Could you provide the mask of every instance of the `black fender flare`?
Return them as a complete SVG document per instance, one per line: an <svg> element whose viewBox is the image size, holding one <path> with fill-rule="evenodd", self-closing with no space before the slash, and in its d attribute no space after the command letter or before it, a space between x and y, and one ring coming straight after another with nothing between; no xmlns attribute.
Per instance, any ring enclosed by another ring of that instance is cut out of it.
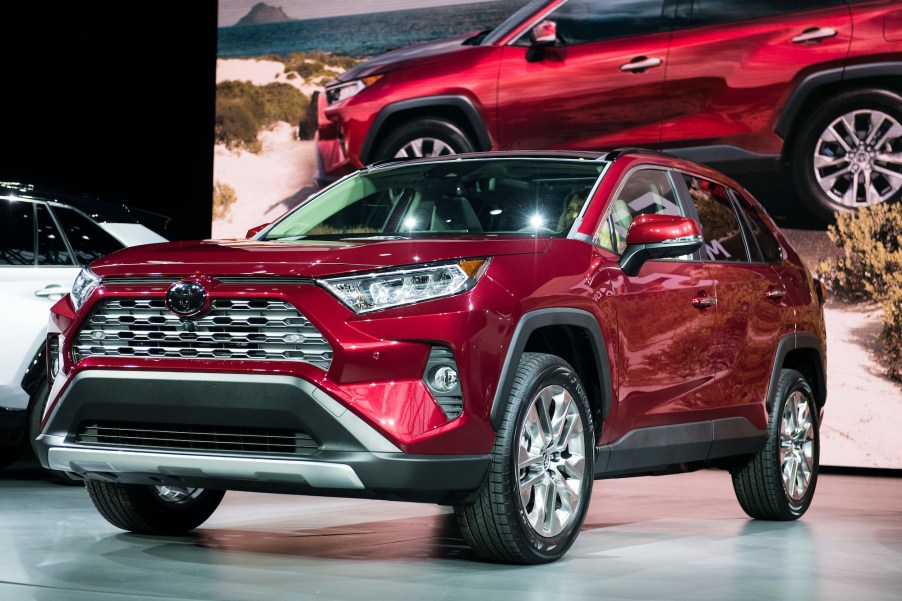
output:
<svg viewBox="0 0 902 601"><path fill-rule="evenodd" d="M775 125L775 131L782 139L786 140L791 132L801 109L810 96L820 87L831 84L884 76L897 76L902 77L902 62L896 61L887 61L874 63L833 68L811 74L804 78L792 93Z"/></svg>
<svg viewBox="0 0 902 601"><path fill-rule="evenodd" d="M772 394L775 389L786 358L791 351L803 349L812 349L818 352L821 362L820 369L816 370L817 382L814 382L821 394L817 404L821 407L825 406L827 393L826 389L825 358L825 351L819 337L812 333L803 332L785 335L779 342L775 354L771 374L766 393L766 405L770 415Z"/></svg>
<svg viewBox="0 0 902 601"><path fill-rule="evenodd" d="M549 308L529 312L522 317L516 327L501 369L498 386L493 399L490 411L490 419L496 431L500 428L510 393L519 363L527 342L534 331L542 327L566 325L582 329L587 333L594 361L601 379L600 386L602 391L601 414L603 420L611 412L613 395L611 375L605 340L597 319L587 311L569 308Z"/></svg>
<svg viewBox="0 0 902 601"><path fill-rule="evenodd" d="M375 143L384 125L390 117L400 112L411 110L421 111L425 109L436 108L452 108L460 110L466 117L469 125L477 137L476 142L480 150L489 150L492 146L491 139L482 117L478 110L470 99L464 96L454 95L437 95L400 101L387 105L380 110L368 131L360 152L360 160L364 165L373 161L371 155L375 150Z"/></svg>

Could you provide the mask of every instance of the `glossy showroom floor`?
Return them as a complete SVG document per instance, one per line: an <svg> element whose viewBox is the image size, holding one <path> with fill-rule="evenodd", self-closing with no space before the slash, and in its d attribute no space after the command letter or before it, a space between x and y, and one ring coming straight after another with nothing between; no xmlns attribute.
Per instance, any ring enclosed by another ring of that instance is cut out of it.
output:
<svg viewBox="0 0 902 601"><path fill-rule="evenodd" d="M0 473L0 600L110 601L115 600L280 600L311 599L369 601L482 600L753 600L897 600L902 598L902 478L822 474L813 506L802 521L791 523L754 522L745 518L734 498L727 472L708 471L675 476L597 482L587 522L576 544L561 562L540 567L513 567L476 561L456 535L446 509L430 505L254 494L231 492L211 519L191 537L170 538L128 535L107 524L94 510L83 488L50 483L28 460Z"/></svg>

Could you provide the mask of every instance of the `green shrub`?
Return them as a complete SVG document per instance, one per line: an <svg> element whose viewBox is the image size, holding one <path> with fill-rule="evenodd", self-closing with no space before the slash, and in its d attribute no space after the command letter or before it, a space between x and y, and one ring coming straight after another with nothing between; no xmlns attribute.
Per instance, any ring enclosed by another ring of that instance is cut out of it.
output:
<svg viewBox="0 0 902 601"><path fill-rule="evenodd" d="M263 86L256 86L248 82L228 81L217 84L215 128L215 141L229 148L244 148L253 152L259 152L262 147L257 138L259 132L279 121L298 123L306 113L310 101L304 94L290 84L274 83Z"/></svg>
<svg viewBox="0 0 902 601"><path fill-rule="evenodd" d="M877 301L883 309L883 327L881 338L886 349L889 376L902 381L902 203L896 202L864 207L853 213L837 213L836 224L829 227L827 234L831 241L843 251L842 256L835 260L824 261L817 268L818 275L836 299L846 302L869 300Z"/></svg>
<svg viewBox="0 0 902 601"><path fill-rule="evenodd" d="M217 180L214 184L213 197L213 203L212 216L214 220L223 219L227 217L233 204L237 201L237 195L234 189L230 186Z"/></svg>

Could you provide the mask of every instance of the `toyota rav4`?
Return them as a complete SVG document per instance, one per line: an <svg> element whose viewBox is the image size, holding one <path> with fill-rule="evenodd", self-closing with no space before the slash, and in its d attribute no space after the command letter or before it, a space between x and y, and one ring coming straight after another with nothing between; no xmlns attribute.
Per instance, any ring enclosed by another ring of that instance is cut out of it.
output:
<svg viewBox="0 0 902 601"><path fill-rule="evenodd" d="M827 220L838 212L902 197L902 8L897 0L533 0L493 30L429 42L389 52L353 67L331 82L319 97L317 144L321 184L373 161L395 157L439 155L476 150L547 149L600 150L626 145L660 148L735 175L784 169L813 213Z"/></svg>
<svg viewBox="0 0 902 601"><path fill-rule="evenodd" d="M739 503L752 518L791 520L803 515L812 500L818 475L819 425L826 397L823 291L755 199L732 180L700 165L660 154L628 149L606 153L478 153L375 165L342 179L244 240L177 242L120 250L83 269L70 295L53 305L47 345L52 386L37 445L42 464L84 480L96 508L111 524L136 533L179 534L203 524L228 490L331 495L432 502L453 506L462 534L480 557L515 563L541 563L561 558L580 532L595 479L711 468L729 470Z"/></svg>

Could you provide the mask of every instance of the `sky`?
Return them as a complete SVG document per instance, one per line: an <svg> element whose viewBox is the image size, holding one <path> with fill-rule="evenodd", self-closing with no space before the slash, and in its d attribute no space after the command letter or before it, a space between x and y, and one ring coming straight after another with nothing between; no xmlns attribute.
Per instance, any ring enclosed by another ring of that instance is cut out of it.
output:
<svg viewBox="0 0 902 601"><path fill-rule="evenodd" d="M261 1L271 6L280 7L289 18L298 19L305 19L416 8L439 6L453 4L464 4L487 1L485 0L320 0L218 0L218 27L234 26L256 4Z"/></svg>

